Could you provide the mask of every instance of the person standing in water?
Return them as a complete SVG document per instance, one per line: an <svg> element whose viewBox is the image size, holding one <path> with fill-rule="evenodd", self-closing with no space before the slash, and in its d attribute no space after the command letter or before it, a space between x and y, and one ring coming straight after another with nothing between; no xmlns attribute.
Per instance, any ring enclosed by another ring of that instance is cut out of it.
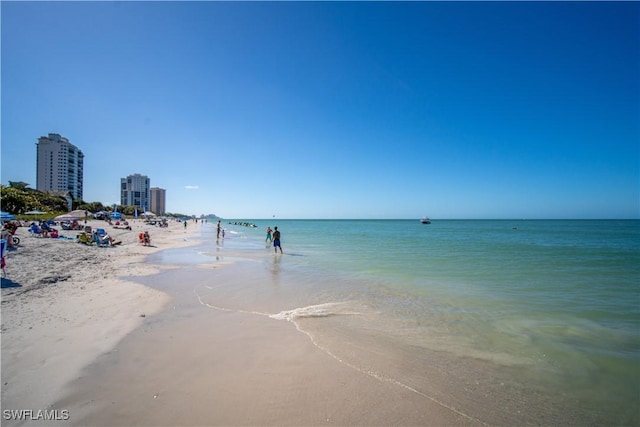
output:
<svg viewBox="0 0 640 427"><path fill-rule="evenodd" d="M274 253L277 253L277 249L280 248L280 252L283 253L280 240L281 234L279 230L278 232L278 226L274 227L273 237Z"/></svg>
<svg viewBox="0 0 640 427"><path fill-rule="evenodd" d="M221 225L220 220L218 220L217 225L217 238L219 239L221 231Z"/></svg>
<svg viewBox="0 0 640 427"><path fill-rule="evenodd" d="M272 242L272 231L269 225L266 230L266 237L265 242Z"/></svg>

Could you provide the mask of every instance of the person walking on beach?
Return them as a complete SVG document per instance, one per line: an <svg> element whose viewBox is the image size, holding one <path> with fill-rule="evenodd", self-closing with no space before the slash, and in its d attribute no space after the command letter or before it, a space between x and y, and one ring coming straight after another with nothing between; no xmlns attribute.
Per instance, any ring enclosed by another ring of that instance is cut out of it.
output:
<svg viewBox="0 0 640 427"><path fill-rule="evenodd" d="M280 240L281 234L279 230L278 232L278 226L274 227L273 237L274 253L277 253L277 249L280 248L280 252L283 253Z"/></svg>
<svg viewBox="0 0 640 427"><path fill-rule="evenodd" d="M265 242L267 242L267 241L271 243L272 241L272 234L271 236L272 231L270 227L268 225L266 232L266 237Z"/></svg>

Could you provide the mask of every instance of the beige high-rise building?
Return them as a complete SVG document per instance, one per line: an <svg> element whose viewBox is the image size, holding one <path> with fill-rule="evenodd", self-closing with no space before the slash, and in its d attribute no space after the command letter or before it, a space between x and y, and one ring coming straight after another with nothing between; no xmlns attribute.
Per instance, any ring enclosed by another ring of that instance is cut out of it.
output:
<svg viewBox="0 0 640 427"><path fill-rule="evenodd" d="M166 212L166 190L158 187L153 187L150 191L151 195L150 200L151 198L151 211L159 215L164 215Z"/></svg>
<svg viewBox="0 0 640 427"><path fill-rule="evenodd" d="M83 199L83 170L84 156L83 152L74 145L70 143L68 139L56 133L49 133L48 136L43 136L38 139L37 146L37 166L36 189L40 191L57 192L69 192L74 199Z"/></svg>

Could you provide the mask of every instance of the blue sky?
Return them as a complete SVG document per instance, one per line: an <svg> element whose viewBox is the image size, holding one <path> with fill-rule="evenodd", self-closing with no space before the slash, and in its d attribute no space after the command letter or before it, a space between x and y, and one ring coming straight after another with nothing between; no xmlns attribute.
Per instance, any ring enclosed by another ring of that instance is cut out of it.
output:
<svg viewBox="0 0 640 427"><path fill-rule="evenodd" d="M167 189L167 211L199 215L213 213L228 218L417 218L427 215L433 218L640 218L640 3L634 2L138 2L2 2L1 182L24 181L36 187L36 139L51 132L62 134L85 153L85 200L119 204L119 179L136 172L150 177L151 185Z"/></svg>

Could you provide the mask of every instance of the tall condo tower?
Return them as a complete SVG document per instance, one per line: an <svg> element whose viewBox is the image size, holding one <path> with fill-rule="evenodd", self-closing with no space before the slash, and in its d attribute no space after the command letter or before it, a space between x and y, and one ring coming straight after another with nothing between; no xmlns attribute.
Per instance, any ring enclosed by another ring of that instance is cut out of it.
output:
<svg viewBox="0 0 640 427"><path fill-rule="evenodd" d="M84 156L83 152L74 145L70 143L68 139L56 133L49 133L48 136L43 136L38 139L37 146L37 166L36 189L40 191L55 192L69 192L74 199L83 199L83 170Z"/></svg>
<svg viewBox="0 0 640 427"><path fill-rule="evenodd" d="M121 205L134 206L143 212L150 209L150 179L146 176L138 174L134 174L121 179Z"/></svg>

